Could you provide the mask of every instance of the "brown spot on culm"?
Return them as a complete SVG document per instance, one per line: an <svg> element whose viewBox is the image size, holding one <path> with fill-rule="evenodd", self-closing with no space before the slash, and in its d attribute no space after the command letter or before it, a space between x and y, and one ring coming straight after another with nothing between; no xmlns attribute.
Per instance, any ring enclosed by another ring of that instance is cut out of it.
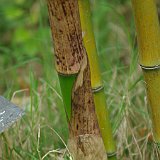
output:
<svg viewBox="0 0 160 160"><path fill-rule="evenodd" d="M65 0L62 4L61 2L62 6L63 12L66 17L67 15L67 13L65 7L66 9L65 4Z"/></svg>

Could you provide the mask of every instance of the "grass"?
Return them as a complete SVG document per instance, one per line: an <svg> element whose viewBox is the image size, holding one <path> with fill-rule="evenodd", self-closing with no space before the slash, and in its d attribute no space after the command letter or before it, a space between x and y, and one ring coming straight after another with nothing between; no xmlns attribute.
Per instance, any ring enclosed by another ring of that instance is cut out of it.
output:
<svg viewBox="0 0 160 160"><path fill-rule="evenodd" d="M47 7L44 0L35 1L15 0L0 1L0 16L1 20L0 27L0 78L0 93L24 109L26 113L24 117L4 133L0 135L0 159L5 160L16 160L23 159L28 160L71 159L66 148L68 133L66 118L56 73L54 66L54 59L50 32L47 15ZM99 59L101 66L102 75L105 87L105 93L107 97L107 102L111 116L110 115L115 138L117 142L118 155L119 159L148 160L157 160L157 150L153 143L150 114L147 108L147 102L145 90L145 83L143 79L141 71L138 65L137 48L133 18L130 1L124 1L94 0L92 4L93 18L95 33L99 54Z"/></svg>

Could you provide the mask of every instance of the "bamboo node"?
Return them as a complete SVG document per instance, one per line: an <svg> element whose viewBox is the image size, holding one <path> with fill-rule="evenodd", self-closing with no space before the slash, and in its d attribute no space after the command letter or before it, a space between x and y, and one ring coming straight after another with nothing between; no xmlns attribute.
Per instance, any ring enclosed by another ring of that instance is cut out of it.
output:
<svg viewBox="0 0 160 160"><path fill-rule="evenodd" d="M68 74L62 73L58 71L57 70L58 75L65 77L70 77L71 76L78 75L78 73L70 73Z"/></svg>
<svg viewBox="0 0 160 160"><path fill-rule="evenodd" d="M107 153L107 157L109 158L113 157L117 155L117 152L110 152L112 153Z"/></svg>
<svg viewBox="0 0 160 160"><path fill-rule="evenodd" d="M104 86L102 85L95 88L92 88L92 92L95 93L96 93L102 90L103 88L104 90Z"/></svg>
<svg viewBox="0 0 160 160"><path fill-rule="evenodd" d="M144 70L156 70L160 69L160 65L149 66L145 66L140 64L141 68Z"/></svg>

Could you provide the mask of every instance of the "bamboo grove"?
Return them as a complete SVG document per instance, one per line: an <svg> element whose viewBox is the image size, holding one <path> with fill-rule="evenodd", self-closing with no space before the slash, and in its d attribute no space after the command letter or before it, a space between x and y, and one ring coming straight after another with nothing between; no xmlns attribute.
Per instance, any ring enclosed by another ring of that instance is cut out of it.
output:
<svg viewBox="0 0 160 160"><path fill-rule="evenodd" d="M150 110L152 114L153 127L154 135L154 140L157 145L160 145L160 129L159 125L160 119L160 102L159 104L160 96L160 29L158 17L158 14L155 0L132 0L132 2L134 14L136 26L137 34L139 49L139 62L141 67L143 71L144 77L146 83L148 99L150 107Z"/></svg>
<svg viewBox="0 0 160 160"><path fill-rule="evenodd" d="M89 0L47 0L50 24L53 38L56 69L58 74L65 107L66 115L68 121L69 131L69 135L68 146L74 159L79 160L103 160L107 159L112 160L116 160L116 146L113 138L109 115L106 104L106 99L100 71L99 67L97 51L94 36L92 25L90 6ZM133 10L135 19L139 49L139 61L143 71L147 89L148 98L152 115L155 143L160 144L160 130L159 126L160 118L160 110L158 101L160 98L160 70L159 72L160 64L160 32L158 16L155 1L153 0L132 0Z"/></svg>

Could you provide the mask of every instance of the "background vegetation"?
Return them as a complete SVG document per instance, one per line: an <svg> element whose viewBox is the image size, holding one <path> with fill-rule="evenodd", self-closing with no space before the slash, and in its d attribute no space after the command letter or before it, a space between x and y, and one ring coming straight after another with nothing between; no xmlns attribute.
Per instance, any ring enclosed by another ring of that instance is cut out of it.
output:
<svg viewBox="0 0 160 160"><path fill-rule="evenodd" d="M27 160L50 159L69 159L68 153L66 148L66 144L68 135L68 131L63 104L54 65L53 47L49 25L47 7L45 0L1 0L0 3L0 94L10 99L25 110L26 114L21 121L4 133L0 135L0 159L5 160L15 160L23 159ZM147 103L145 91L145 83L143 79L141 71L138 65L137 48L134 24L130 0L92 0L92 5L93 21L102 74L105 86L105 93L107 96L107 102L111 116L112 126L117 145L119 159L134 159L155 160L157 153L153 144L150 115L147 109Z"/></svg>

